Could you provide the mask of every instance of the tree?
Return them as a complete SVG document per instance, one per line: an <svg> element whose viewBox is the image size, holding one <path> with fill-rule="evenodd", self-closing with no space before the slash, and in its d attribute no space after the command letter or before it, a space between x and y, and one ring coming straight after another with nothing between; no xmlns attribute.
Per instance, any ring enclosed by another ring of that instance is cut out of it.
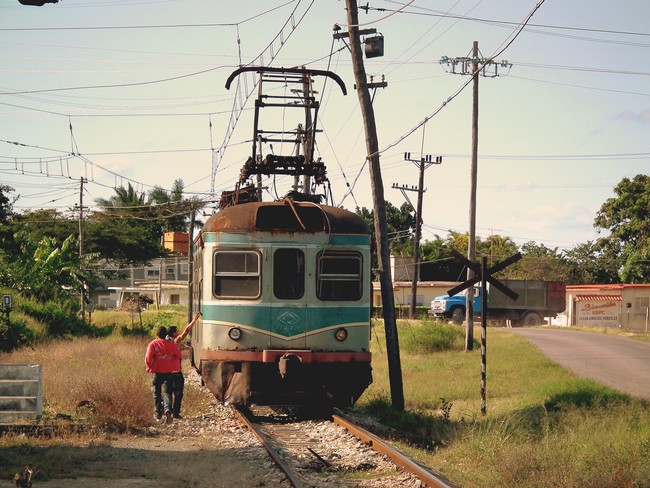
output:
<svg viewBox="0 0 650 488"><path fill-rule="evenodd" d="M598 229L607 229L610 233L609 237L602 238L608 241L607 246L621 263L620 278L625 283L650 283L650 214L648 210L650 206L650 176L640 174L631 179L624 177L614 189L616 196L605 201L598 212L593 225Z"/></svg>
<svg viewBox="0 0 650 488"><path fill-rule="evenodd" d="M75 236L70 235L60 245L54 237L45 236L38 242L33 242L28 232L18 232L15 238L20 244L21 253L9 255L4 253L0 254L0 264L3 270L1 281L3 285L21 292L25 296L32 297L40 301L63 301L77 296L78 290L83 286L92 286L97 283L90 263L95 256L89 254L84 256L83 262L79 259L77 242Z"/></svg>
<svg viewBox="0 0 650 488"><path fill-rule="evenodd" d="M13 216L13 204L15 201L15 197L14 199L10 198L8 194L13 192L14 188L4 184L0 184L0 225L6 224L11 216Z"/></svg>
<svg viewBox="0 0 650 488"><path fill-rule="evenodd" d="M421 260L420 271L420 281L458 281L465 270L465 266L452 258L446 241L436 235L433 241L426 240L420 247L420 256Z"/></svg>
<svg viewBox="0 0 650 488"><path fill-rule="evenodd" d="M178 231L183 232L188 230L187 227L188 216L191 210L189 203L183 200L184 183L182 179L176 179L170 192L159 186L155 186L149 193L149 201L152 205L152 210L158 214L163 232L167 232Z"/></svg>
<svg viewBox="0 0 650 488"><path fill-rule="evenodd" d="M522 259L499 273L499 277L506 279L519 279L534 280L557 281L566 281L568 274L568 269L562 255L557 248L550 248L543 244L537 244L533 240L521 246L520 251L522 255Z"/></svg>
<svg viewBox="0 0 650 488"><path fill-rule="evenodd" d="M145 193L138 194L129 181L127 189L122 186L114 188L115 194L108 199L98 198L95 201L96 204L106 209L113 208L120 209L121 212L132 213L140 212L146 207L145 202Z"/></svg>
<svg viewBox="0 0 650 488"><path fill-rule="evenodd" d="M19 230L22 234L24 238L34 243L40 242L43 238L48 237L54 238L60 244L71 235L78 235L78 222L77 217L72 217L55 209L41 209L32 211L26 211L21 214L16 214L12 221L12 225L14 232Z"/></svg>
<svg viewBox="0 0 650 488"><path fill-rule="evenodd" d="M483 241L479 238L476 246L478 255L488 257L488 266L490 267L517 253L518 249L516 243L511 238L494 234L489 236Z"/></svg>
<svg viewBox="0 0 650 488"><path fill-rule="evenodd" d="M386 211L387 227L389 238L389 247L392 255L408 256L412 256L413 252L412 236L415 226L415 216L408 204L404 203L399 209L386 200ZM375 242L374 229L374 212L364 207L355 212L363 218L371 229L373 242ZM372 270L378 270L378 260L375 249L373 246L372 259ZM376 271L373 278L377 278Z"/></svg>
<svg viewBox="0 0 650 488"><path fill-rule="evenodd" d="M467 254L469 238L469 232L462 233L450 230L446 240L445 245L449 251L454 250L461 254L466 255Z"/></svg>
<svg viewBox="0 0 650 488"><path fill-rule="evenodd" d="M127 189L123 187L114 188L116 194L108 199L99 198L95 201L103 210L95 213L88 219L84 241L85 247L90 251L98 253L103 259L109 259L125 265L135 265L148 262L152 259L165 255L167 251L161 246L162 230L158 216L152 211L151 206L147 201L144 193L138 194L129 182Z"/></svg>
<svg viewBox="0 0 650 488"><path fill-rule="evenodd" d="M15 190L11 187L4 184L0 184L0 249L6 249L12 236L12 231L9 225L10 221L14 214L13 211L13 203L15 202L15 198L10 198L9 194Z"/></svg>
<svg viewBox="0 0 650 488"><path fill-rule="evenodd" d="M405 202L399 209L387 201L385 202L386 210L387 228L389 237L391 254L403 256L410 256L413 252L413 237L416 222L415 215L409 204ZM372 230L374 227L374 212L364 207L356 211L368 224Z"/></svg>
<svg viewBox="0 0 650 488"><path fill-rule="evenodd" d="M578 244L571 249L563 252L563 257L567 270L567 283L571 285L578 284L611 284L620 283L620 279L618 275L619 267L619 262L615 252L608 248L609 241L605 239L599 239L596 241L589 241L583 244Z"/></svg>

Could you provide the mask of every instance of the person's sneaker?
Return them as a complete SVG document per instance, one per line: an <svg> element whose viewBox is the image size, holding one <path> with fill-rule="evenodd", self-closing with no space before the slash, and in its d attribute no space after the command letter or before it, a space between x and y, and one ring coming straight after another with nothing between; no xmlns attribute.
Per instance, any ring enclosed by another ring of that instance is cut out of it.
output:
<svg viewBox="0 0 650 488"><path fill-rule="evenodd" d="M173 421L172 413L168 411L165 413L166 419L166 424L171 424Z"/></svg>
<svg viewBox="0 0 650 488"><path fill-rule="evenodd" d="M162 419L162 415L160 414L154 414L154 419L156 422L160 422Z"/></svg>
<svg viewBox="0 0 650 488"><path fill-rule="evenodd" d="M183 417L179 414L174 414L173 417L175 419L181 420Z"/></svg>

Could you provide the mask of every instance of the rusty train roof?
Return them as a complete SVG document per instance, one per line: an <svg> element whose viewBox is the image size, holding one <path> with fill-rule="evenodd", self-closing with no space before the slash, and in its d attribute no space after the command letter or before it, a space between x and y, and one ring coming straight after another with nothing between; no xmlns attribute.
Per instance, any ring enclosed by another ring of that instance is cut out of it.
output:
<svg viewBox="0 0 650 488"><path fill-rule="evenodd" d="M262 231L275 232L327 232L333 234L370 234L370 230L366 222L359 215L341 208L324 205L317 205L312 203L286 202L252 202L225 208L216 213L209 218L203 227L203 232L258 232Z"/></svg>

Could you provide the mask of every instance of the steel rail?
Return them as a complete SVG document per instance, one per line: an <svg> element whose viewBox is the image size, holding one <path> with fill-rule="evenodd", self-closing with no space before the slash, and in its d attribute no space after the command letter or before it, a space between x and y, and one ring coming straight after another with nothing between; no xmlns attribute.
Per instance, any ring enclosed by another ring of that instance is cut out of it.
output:
<svg viewBox="0 0 650 488"><path fill-rule="evenodd" d="M335 423L345 429L351 434L356 437L362 442L366 443L374 450L389 457L397 466L415 475L430 488L456 488L455 486L435 474L428 468L417 463L378 437L353 423L339 414L333 414L332 418Z"/></svg>
<svg viewBox="0 0 650 488"><path fill-rule="evenodd" d="M272 445L267 435L259 429L253 421L248 417L252 414L248 408L236 405L232 405L233 410L242 423L256 435L279 468L283 471L294 488L304 488L305 484L298 474L292 471L288 464L282 459Z"/></svg>

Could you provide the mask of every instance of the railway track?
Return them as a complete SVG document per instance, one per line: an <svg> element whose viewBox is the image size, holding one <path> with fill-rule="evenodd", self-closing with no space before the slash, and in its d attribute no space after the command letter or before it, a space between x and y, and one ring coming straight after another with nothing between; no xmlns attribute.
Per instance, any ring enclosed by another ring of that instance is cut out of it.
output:
<svg viewBox="0 0 650 488"><path fill-rule="evenodd" d="M296 488L311 487L374 487L395 486L453 488L452 484L438 476L426 467L417 463L389 445L383 440L360 427L340 414L333 415L331 419L301 419L292 414L267 407L240 407L232 407L238 417L260 440L275 462L286 475L288 481Z"/></svg>

